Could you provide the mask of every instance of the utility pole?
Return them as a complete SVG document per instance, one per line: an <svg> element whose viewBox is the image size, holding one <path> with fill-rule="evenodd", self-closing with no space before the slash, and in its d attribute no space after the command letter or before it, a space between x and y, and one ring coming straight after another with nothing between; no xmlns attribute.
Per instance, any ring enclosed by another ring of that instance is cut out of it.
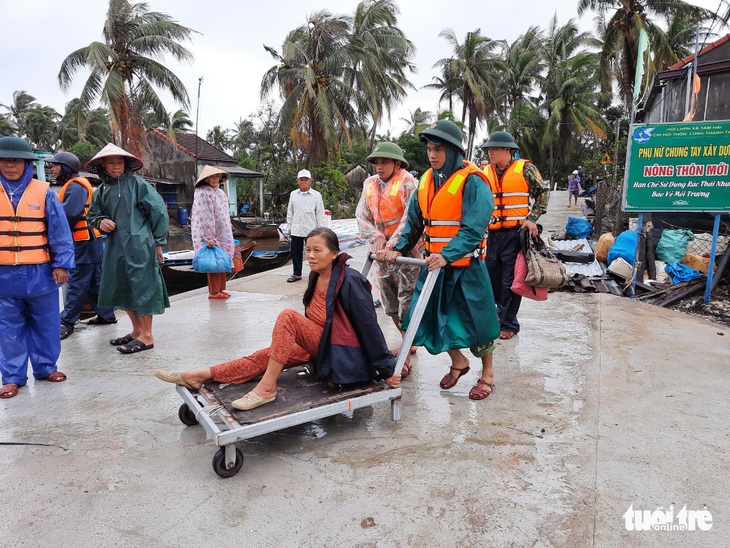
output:
<svg viewBox="0 0 730 548"><path fill-rule="evenodd" d="M201 88L203 77L201 76L198 80L197 102L196 109L195 134L196 139L195 142L196 143L195 150L195 171L194 178L197 178L198 174L198 157L199 151L198 132L198 128L200 105L200 98Z"/></svg>

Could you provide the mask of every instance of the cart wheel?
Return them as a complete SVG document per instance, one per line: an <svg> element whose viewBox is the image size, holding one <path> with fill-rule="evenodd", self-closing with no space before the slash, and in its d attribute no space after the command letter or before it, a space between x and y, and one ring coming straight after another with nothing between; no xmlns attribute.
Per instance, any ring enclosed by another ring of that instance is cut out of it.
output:
<svg viewBox="0 0 730 548"><path fill-rule="evenodd" d="M185 402L180 407L178 413L179 418L182 423L188 426L193 426L198 424L198 420L196 419L195 414Z"/></svg>
<svg viewBox="0 0 730 548"><path fill-rule="evenodd" d="M225 448L221 447L214 455L212 463L215 473L221 477L226 478L232 477L238 473L242 467L244 459L242 451L237 446L235 450L236 459L233 468L227 470L225 463Z"/></svg>

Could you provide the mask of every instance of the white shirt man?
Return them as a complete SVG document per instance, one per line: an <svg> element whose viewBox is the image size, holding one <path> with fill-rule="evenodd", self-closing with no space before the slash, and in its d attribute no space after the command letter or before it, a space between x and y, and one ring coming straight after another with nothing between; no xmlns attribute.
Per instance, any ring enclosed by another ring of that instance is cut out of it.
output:
<svg viewBox="0 0 730 548"><path fill-rule="evenodd" d="M321 194L315 190L311 189L312 179L311 174L308 170L304 169L297 174L298 189L291 192L287 210L287 222L289 226L289 234L291 238L291 252L293 268L293 275L286 281L291 282L301 280L303 252L306 236L315 228L325 225L324 205Z"/></svg>

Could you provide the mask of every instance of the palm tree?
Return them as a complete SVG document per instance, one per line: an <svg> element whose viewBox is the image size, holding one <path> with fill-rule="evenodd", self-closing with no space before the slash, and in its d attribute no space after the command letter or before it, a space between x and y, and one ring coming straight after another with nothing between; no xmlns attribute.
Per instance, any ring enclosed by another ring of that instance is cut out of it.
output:
<svg viewBox="0 0 730 548"><path fill-rule="evenodd" d="M472 148L477 125L484 121L488 115L492 114L496 108L496 97L493 90L497 87L492 80L496 67L501 64L492 53L498 43L487 37L481 35L480 29L467 33L463 43L460 43L452 29L445 29L439 35L447 40L453 48L453 56L439 60L433 67L442 67L443 74L449 74L458 82L457 95L462 103L462 123L468 119L468 136L466 150L469 157Z"/></svg>
<svg viewBox="0 0 730 548"><path fill-rule="evenodd" d="M541 30L537 27L530 27L527 32L510 45L505 45L502 55L503 69L498 77L501 81L500 94L500 107L502 119L512 121L512 133L519 143L521 141L522 131L520 120L523 106L533 106L538 97L531 97L538 84L542 82L541 73L544 63L539 53L541 46Z"/></svg>
<svg viewBox="0 0 730 548"><path fill-rule="evenodd" d="M309 165L322 161L326 161L335 154L341 135L347 143L351 143L349 127L357 124L357 117L349 99L356 94L344 80L344 67L352 67L357 61L348 47L349 18L342 16L334 16L325 10L311 14L307 24L290 31L282 45L281 54L269 46L263 46L276 60L277 64L268 70L262 78L261 89L261 99L265 98L277 87L284 102L281 112L283 125L290 138L295 149L307 150Z"/></svg>
<svg viewBox="0 0 730 548"><path fill-rule="evenodd" d="M448 101L448 111L453 112L453 107L454 97L458 98L461 87L461 81L454 72L455 67L450 63L444 63L440 64L442 75L432 77L433 83L424 85L422 89L433 89L441 92L439 98L438 107L444 101Z"/></svg>
<svg viewBox="0 0 730 548"><path fill-rule="evenodd" d="M189 105L188 94L182 82L162 61L167 53L179 61L191 62L194 56L179 43L190 39L194 31L174 21L166 14L150 11L146 3L131 4L128 0L110 0L104 28L104 42L94 42L68 55L62 63L58 76L62 90L68 90L80 68L89 68L91 72L85 83L79 98L84 108L90 108L98 99L107 107L116 144L131 152L144 156L147 151L141 112L147 109L153 110L160 119L165 119L168 115L155 88L169 92L175 101L187 109Z"/></svg>
<svg viewBox="0 0 730 548"><path fill-rule="evenodd" d="M422 111L419 106L415 111L409 111L409 118L401 118L401 121L405 122L409 125L407 131L415 135L422 131L427 124L429 124L433 117L432 113L428 111Z"/></svg>
<svg viewBox="0 0 730 548"><path fill-rule="evenodd" d="M13 93L13 102L9 105L0 105L7 110L7 122L13 133L23 136L26 134L25 119L29 111L41 106L37 103L35 98L23 90L18 90Z"/></svg>
<svg viewBox="0 0 730 548"><path fill-rule="evenodd" d="M636 72L639 34L641 30L647 31L653 52L668 49L666 34L656 21L657 17L668 19L674 16L687 17L696 22L707 19L713 15L707 10L689 4L681 0L619 0L617 9L617 0L578 0L578 14L582 15L586 10L592 10L602 14L611 14L605 28L606 32L603 38L603 48L601 52L600 65L604 80L609 74L615 75L621 97L628 111L631 110L634 92L633 87ZM649 54L645 72L647 81L650 81L656 68Z"/></svg>
<svg viewBox="0 0 730 548"><path fill-rule="evenodd" d="M665 70L679 60L691 55L694 51L697 23L696 19L685 14L676 13L669 17L666 22L666 28L665 32L666 40L654 49L654 64L657 70ZM707 28L699 28L699 36L708 38L715 35Z"/></svg>
<svg viewBox="0 0 730 548"><path fill-rule="evenodd" d="M230 130L221 128L221 126L217 125L207 133L205 140L217 148L225 151L230 149L231 142L230 135Z"/></svg>
<svg viewBox="0 0 730 548"><path fill-rule="evenodd" d="M545 65L543 106L548 115L541 146L550 153L550 179L553 180L557 160L568 163L573 145L587 133L599 138L604 138L605 121L598 107L601 98L599 77L600 67L600 55L586 50L591 43L588 33L580 33L574 20L568 21L565 25L559 26L555 15L551 21L540 51Z"/></svg>
<svg viewBox="0 0 730 548"><path fill-rule="evenodd" d="M406 71L415 72L415 67L412 62L415 52L413 44L397 26L397 16L399 12L395 0L363 0L357 5L348 39L348 49L354 60L350 68L349 81L349 88L357 91L356 97L362 98L372 123L370 134L371 145L384 113L390 115L391 109L406 96L408 89L414 89L406 75Z"/></svg>
<svg viewBox="0 0 730 548"><path fill-rule="evenodd" d="M59 124L59 136L62 148L67 149L79 141L86 140L96 147L101 148L112 140L112 133L106 109L100 108L91 110L85 109L77 97L66 104L65 113Z"/></svg>
<svg viewBox="0 0 730 548"><path fill-rule="evenodd" d="M51 150L55 149L58 139L58 122L61 118L58 112L51 107L45 106L38 106L26 112L23 119L24 131L24 136L35 148L40 149Z"/></svg>

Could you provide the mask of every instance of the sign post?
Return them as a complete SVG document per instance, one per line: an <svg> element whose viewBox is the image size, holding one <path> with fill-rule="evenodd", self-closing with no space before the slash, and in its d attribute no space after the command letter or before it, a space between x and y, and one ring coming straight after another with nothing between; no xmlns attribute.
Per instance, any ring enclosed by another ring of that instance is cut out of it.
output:
<svg viewBox="0 0 730 548"><path fill-rule="evenodd" d="M623 210L628 212L705 212L714 213L716 217L705 301L709 301L720 213L730 211L730 121L668 123L660 124L632 124L629 131L629 142L627 154L627 166L623 192ZM639 213L639 227L643 216Z"/></svg>

